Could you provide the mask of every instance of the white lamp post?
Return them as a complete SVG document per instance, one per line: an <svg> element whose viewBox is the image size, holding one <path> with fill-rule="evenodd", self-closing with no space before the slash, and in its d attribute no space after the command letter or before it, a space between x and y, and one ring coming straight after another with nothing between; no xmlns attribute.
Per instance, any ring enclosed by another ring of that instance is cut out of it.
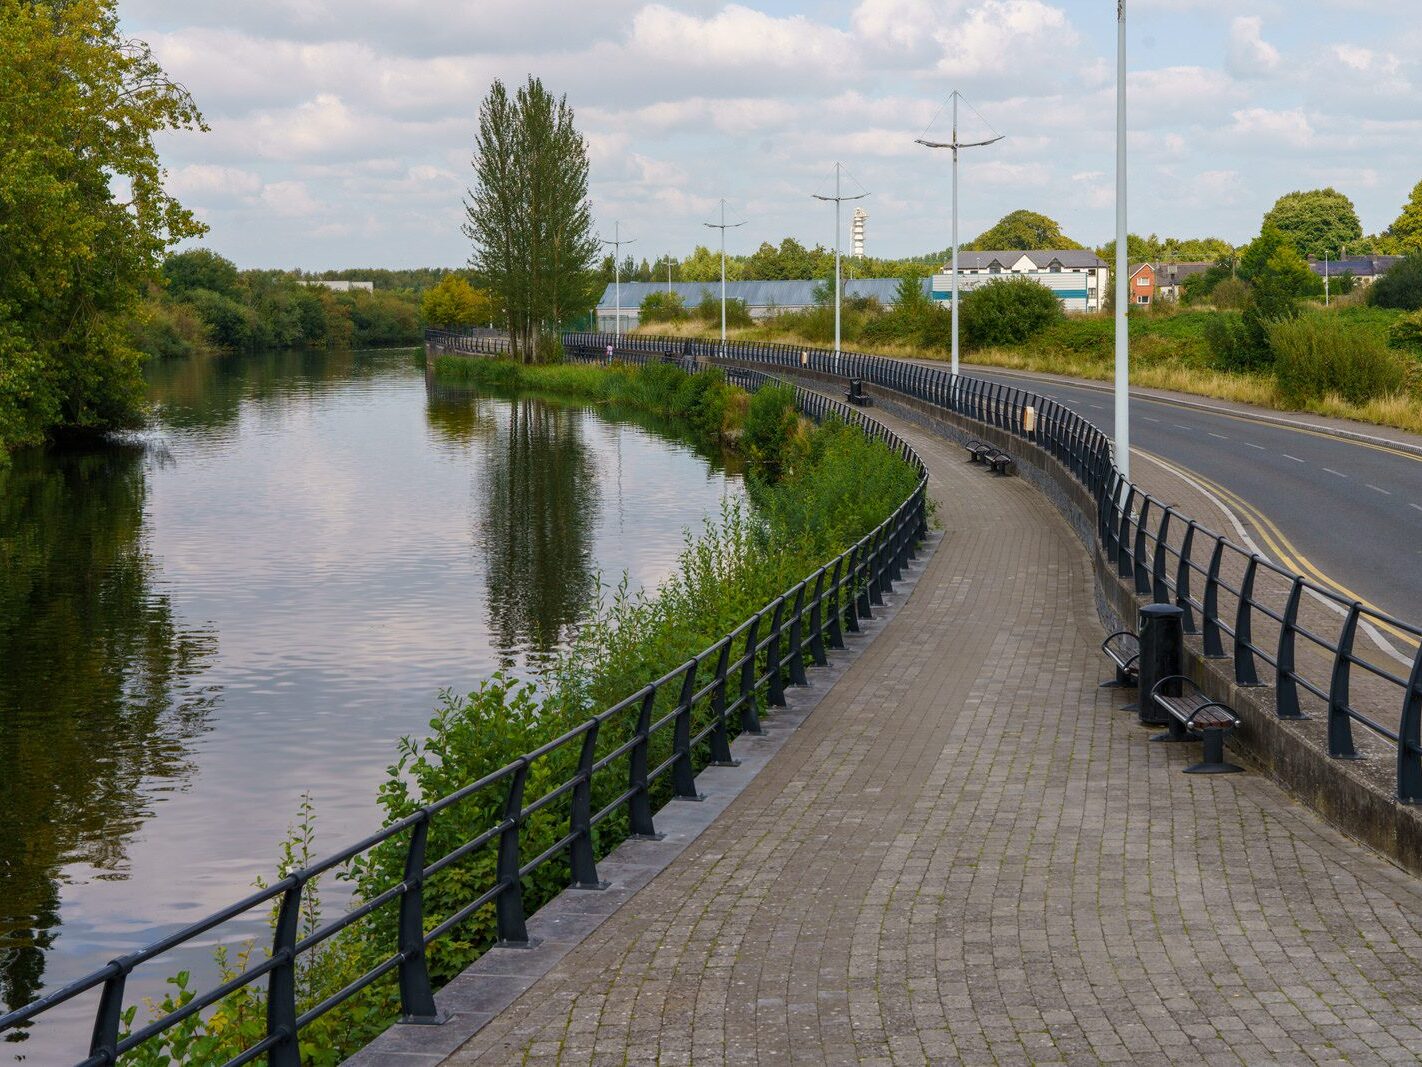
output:
<svg viewBox="0 0 1422 1067"><path fill-rule="evenodd" d="M721 265L721 333L720 340L723 351L726 341L726 270L725 247L725 231L729 228L735 228L746 224L745 221L734 224L726 224L725 219L725 212L726 202L723 197L720 202L720 214L721 220L719 224L706 222L705 226L719 229L721 236L721 247L720 251Z"/></svg>
<svg viewBox="0 0 1422 1067"><path fill-rule="evenodd" d="M835 365L838 369L841 350L841 263L840 242L841 202L866 198L868 194L864 193L854 196L842 196L840 183L842 164L836 161L835 168L836 177L834 197L812 194L812 198L823 201L835 203L835 317L834 340Z"/></svg>
<svg viewBox="0 0 1422 1067"><path fill-rule="evenodd" d="M614 332L615 342L620 342L621 309L620 298L620 247L624 244L635 243L635 239L620 240L620 222L615 222L614 235L614 240L601 239L603 244L610 245L614 248L615 304L615 317Z"/></svg>
<svg viewBox="0 0 1422 1067"><path fill-rule="evenodd" d="M953 117L952 140L946 143L916 139L916 143L932 148L947 148L952 150L952 252L951 275L951 372L956 377L959 372L959 284L958 258L959 248L958 225L958 172L959 150L963 148L987 146L1003 139L1002 135L980 142L958 142L958 102L962 94L955 89L952 95Z"/></svg>

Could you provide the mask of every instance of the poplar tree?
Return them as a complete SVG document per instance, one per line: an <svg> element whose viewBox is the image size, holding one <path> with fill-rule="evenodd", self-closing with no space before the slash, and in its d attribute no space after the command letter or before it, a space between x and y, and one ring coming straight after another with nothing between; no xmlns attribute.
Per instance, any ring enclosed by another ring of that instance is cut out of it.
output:
<svg viewBox="0 0 1422 1067"><path fill-rule="evenodd" d="M474 244L470 263L482 286L497 296L506 315L514 357L525 363L541 360L549 349L541 340L561 324L592 309L596 296L593 268L600 248L592 228L587 149L565 97L554 98L537 78L532 77L511 96L503 82L496 79L481 105L473 159L474 183L468 194L463 232Z"/></svg>

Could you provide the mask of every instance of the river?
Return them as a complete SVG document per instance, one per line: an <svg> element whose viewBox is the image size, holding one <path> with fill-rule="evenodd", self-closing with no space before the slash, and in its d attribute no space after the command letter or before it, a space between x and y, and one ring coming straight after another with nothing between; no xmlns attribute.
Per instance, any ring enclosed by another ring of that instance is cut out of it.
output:
<svg viewBox="0 0 1422 1067"><path fill-rule="evenodd" d="M411 352L263 354L157 364L148 375L157 415L151 429L119 443L20 454L0 477L0 999L13 1008L235 898L270 871L304 792L317 807L317 851L327 851L378 826L375 791L401 735L422 733L442 687L468 690L499 666L526 673L562 647L600 580L654 586L674 562L684 536L741 491L739 478L649 421L615 421L580 405L485 396L431 384ZM79 1012L69 1011L6 1050L41 1063L56 1028L88 1027Z"/></svg>

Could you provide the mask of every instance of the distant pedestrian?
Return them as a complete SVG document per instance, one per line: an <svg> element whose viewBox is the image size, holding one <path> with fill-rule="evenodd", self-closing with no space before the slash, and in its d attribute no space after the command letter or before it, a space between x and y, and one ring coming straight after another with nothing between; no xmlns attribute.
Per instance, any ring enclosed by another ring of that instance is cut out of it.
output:
<svg viewBox="0 0 1422 1067"><path fill-rule="evenodd" d="M802 367L808 367L809 359L808 353L806 350L802 350L801 355L801 363Z"/></svg>
<svg viewBox="0 0 1422 1067"><path fill-rule="evenodd" d="M609 367L612 364L614 355L614 346L612 343L608 343L606 347L606 362Z"/></svg>

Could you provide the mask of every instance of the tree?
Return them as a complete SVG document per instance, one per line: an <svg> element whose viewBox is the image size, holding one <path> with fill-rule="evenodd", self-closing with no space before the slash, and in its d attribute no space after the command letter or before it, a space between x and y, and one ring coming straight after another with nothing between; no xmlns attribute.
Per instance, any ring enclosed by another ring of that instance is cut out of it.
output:
<svg viewBox="0 0 1422 1067"><path fill-rule="evenodd" d="M491 289L506 310L514 357L526 362L540 358L540 337L559 323L590 311L598 296L593 268L599 256L588 195L588 152L565 97L555 98L533 77L511 97L502 81L495 80L481 105L473 166L476 181L467 198L464 232L473 242L471 264L480 280Z"/></svg>
<svg viewBox="0 0 1422 1067"><path fill-rule="evenodd" d="M142 355L130 346L127 322L156 273L163 254L179 240L199 235L205 228L166 191L153 137L163 130L205 128L190 94L167 78L146 44L120 35L114 0L72 0L57 4L6 2L0 5L0 220L0 445L33 442L62 427L102 429L135 424L143 412Z"/></svg>
<svg viewBox="0 0 1422 1067"><path fill-rule="evenodd" d="M464 278L449 273L424 294L421 304L421 316L427 325L449 328L457 328L487 323L493 320L493 301L487 294L474 288Z"/></svg>
<svg viewBox="0 0 1422 1067"><path fill-rule="evenodd" d="M1259 236L1244 249L1239 259L1238 276L1258 290L1261 284L1269 286L1271 292L1292 299L1318 294L1322 292L1322 283L1281 229L1266 221Z"/></svg>
<svg viewBox="0 0 1422 1067"><path fill-rule="evenodd" d="M1389 229L1388 236L1396 242L1400 254L1408 254L1422 251L1422 181L1419 181L1414 187L1398 218Z"/></svg>
<svg viewBox="0 0 1422 1067"><path fill-rule="evenodd" d="M1055 293L1031 278L1017 277L991 282L962 295L960 317L966 340L975 347L1017 344L1027 340L1064 316L1061 304Z"/></svg>
<svg viewBox="0 0 1422 1067"><path fill-rule="evenodd" d="M678 322L688 318L689 314L679 293L657 290L647 294L640 305L639 323L662 322Z"/></svg>
<svg viewBox="0 0 1422 1067"><path fill-rule="evenodd" d="M1369 300L1374 306L1414 311L1422 307L1422 250L1410 255L1383 274L1373 285L1369 291Z"/></svg>
<svg viewBox="0 0 1422 1067"><path fill-rule="evenodd" d="M1341 247L1362 239L1362 228L1353 204L1347 196L1328 186L1324 189L1292 192L1280 197L1264 218L1264 225L1277 228L1300 255L1322 259L1326 255L1337 259Z"/></svg>
<svg viewBox="0 0 1422 1067"><path fill-rule="evenodd" d="M203 289L235 297L240 291L239 273L233 262L208 249L194 249L169 256L162 266L162 273L170 292L180 296L194 290Z"/></svg>
<svg viewBox="0 0 1422 1067"><path fill-rule="evenodd" d="M962 248L980 251L997 250L1046 250L1079 249L1085 247L1063 235L1057 222L1044 215L1027 210L1017 210L1003 217L998 223Z"/></svg>

